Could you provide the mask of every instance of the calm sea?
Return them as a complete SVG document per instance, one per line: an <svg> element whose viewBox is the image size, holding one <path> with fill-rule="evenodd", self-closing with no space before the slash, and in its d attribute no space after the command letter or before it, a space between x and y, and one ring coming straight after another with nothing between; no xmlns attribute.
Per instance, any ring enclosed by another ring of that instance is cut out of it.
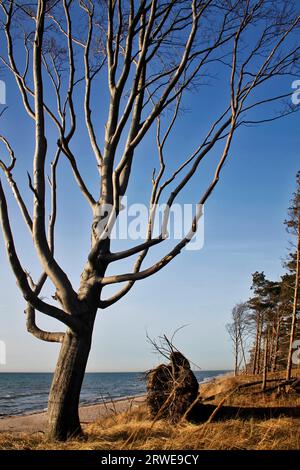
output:
<svg viewBox="0 0 300 470"><path fill-rule="evenodd" d="M52 373L0 373L0 416L24 414L45 410L47 407L47 399L52 377ZM113 399L134 396L143 395L146 390L145 378L143 373L87 373L85 377L81 395L81 404L92 404ZM218 371L197 371L195 373L199 382L207 381L227 371Z"/></svg>

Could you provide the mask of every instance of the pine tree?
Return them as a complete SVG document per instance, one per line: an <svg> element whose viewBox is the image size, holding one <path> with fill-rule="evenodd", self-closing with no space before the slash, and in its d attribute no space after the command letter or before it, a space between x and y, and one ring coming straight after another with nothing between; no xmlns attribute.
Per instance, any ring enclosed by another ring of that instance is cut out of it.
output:
<svg viewBox="0 0 300 470"><path fill-rule="evenodd" d="M292 198L291 205L288 211L288 218L285 222L288 231L296 240L295 252L291 253L288 261L286 264L291 274L294 275L294 285L293 308L289 340L289 347L287 360L286 379L290 381L292 369L292 362L293 346L296 334L297 320L297 316L299 309L299 285L300 263L300 172L297 172L296 181L297 186Z"/></svg>

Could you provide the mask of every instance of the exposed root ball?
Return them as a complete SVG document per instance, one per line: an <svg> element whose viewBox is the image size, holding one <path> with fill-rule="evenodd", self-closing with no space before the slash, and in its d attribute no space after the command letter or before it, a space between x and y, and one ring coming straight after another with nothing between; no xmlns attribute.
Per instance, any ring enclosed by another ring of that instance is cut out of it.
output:
<svg viewBox="0 0 300 470"><path fill-rule="evenodd" d="M170 353L170 364L167 365L163 364L148 372L147 377L147 401L152 417L158 417L167 419L172 422L178 422L197 397L199 385L195 376L190 367L189 361L178 351Z"/></svg>

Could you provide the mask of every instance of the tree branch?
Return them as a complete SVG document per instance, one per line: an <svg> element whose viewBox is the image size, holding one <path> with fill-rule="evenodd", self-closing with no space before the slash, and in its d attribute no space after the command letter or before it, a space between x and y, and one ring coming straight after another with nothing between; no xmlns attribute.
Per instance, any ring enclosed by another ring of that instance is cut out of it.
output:
<svg viewBox="0 0 300 470"><path fill-rule="evenodd" d="M62 310L54 306L50 305L39 299L29 286L27 276L21 265L16 251L8 214L7 204L1 181L0 179L0 215L6 250L11 267L17 281L19 287L23 294L24 299L33 307L45 314L62 322L71 328L76 330L78 326L76 319L66 313Z"/></svg>

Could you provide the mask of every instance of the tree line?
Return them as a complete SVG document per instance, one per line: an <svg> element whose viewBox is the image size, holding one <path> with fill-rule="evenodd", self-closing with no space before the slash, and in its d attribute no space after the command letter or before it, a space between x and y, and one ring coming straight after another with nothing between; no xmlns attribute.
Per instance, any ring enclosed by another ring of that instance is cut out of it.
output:
<svg viewBox="0 0 300 470"><path fill-rule="evenodd" d="M299 366L298 344L297 342L300 338L299 311L300 301L299 296L300 240L300 171L296 177L296 189L292 197L287 218L284 223L290 237L288 254L283 263L285 271L279 280L271 280L267 278L264 272L256 272L252 275L251 296L248 301L237 304L232 310L231 321L226 327L233 344L234 354L234 371L236 376L241 371L255 375L263 375L263 389L266 383L268 373L285 369L287 381L291 379L293 367Z"/></svg>

